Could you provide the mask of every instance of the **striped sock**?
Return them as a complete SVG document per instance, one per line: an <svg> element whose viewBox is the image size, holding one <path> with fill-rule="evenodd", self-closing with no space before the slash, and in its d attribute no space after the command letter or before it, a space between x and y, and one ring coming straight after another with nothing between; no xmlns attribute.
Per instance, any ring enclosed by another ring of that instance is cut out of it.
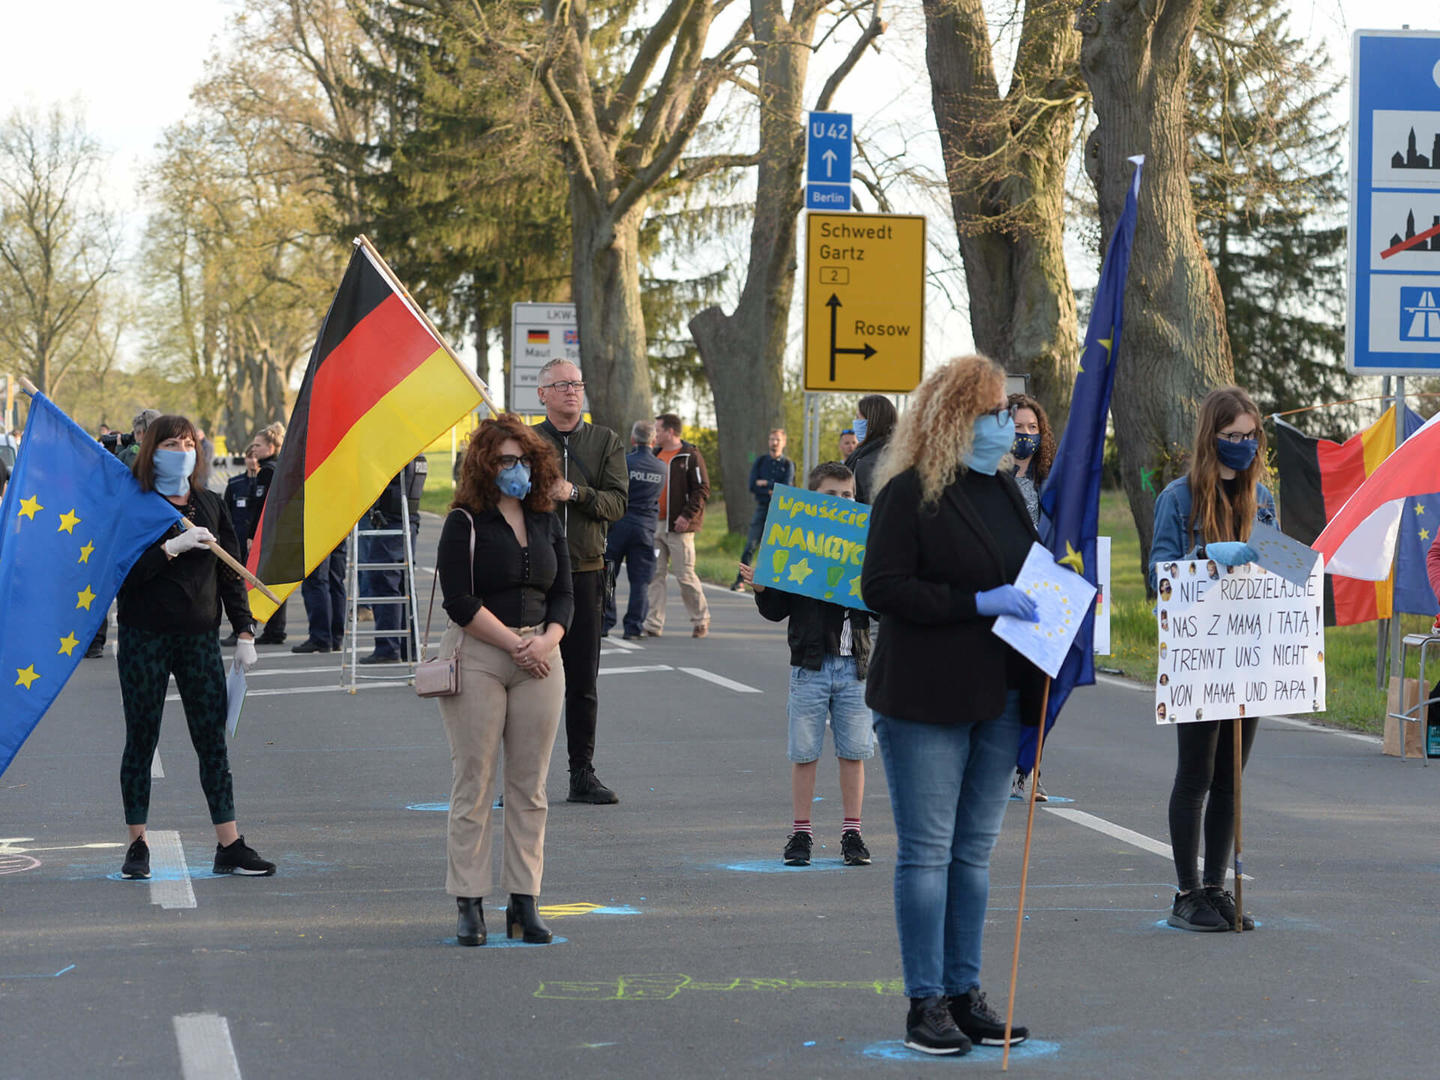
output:
<svg viewBox="0 0 1440 1080"><path fill-rule="evenodd" d="M842 833L850 831L854 831L858 833L861 831L861 820L858 816L854 818L844 817L842 827Z"/></svg>
<svg viewBox="0 0 1440 1080"><path fill-rule="evenodd" d="M813 829L809 819L803 821L797 820L793 822L792 832L796 834L803 834L809 836L813 836Z"/></svg>

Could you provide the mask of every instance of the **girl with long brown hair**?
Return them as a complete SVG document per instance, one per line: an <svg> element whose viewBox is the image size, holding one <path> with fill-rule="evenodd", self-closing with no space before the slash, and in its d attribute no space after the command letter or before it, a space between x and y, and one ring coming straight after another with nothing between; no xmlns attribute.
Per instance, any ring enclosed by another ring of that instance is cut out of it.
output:
<svg viewBox="0 0 1440 1080"><path fill-rule="evenodd" d="M1265 472L1265 438L1260 411L1246 392L1234 386L1213 390L1201 403L1189 472L1166 486L1154 507L1154 534L1150 554L1150 580L1154 586L1158 564L1181 559L1207 559L1228 567L1252 562L1257 555L1247 542L1255 522L1275 523L1274 499L1261 480ZM1169 803L1169 824L1179 887L1168 920L1172 926L1195 931L1223 931L1234 926L1235 899L1223 886L1234 835L1234 724L1241 724L1241 768L1247 761L1259 721L1253 718L1177 723L1178 768ZM1203 875L1196 870L1203 825L1205 848ZM1244 929L1253 929L1253 919L1244 916Z"/></svg>

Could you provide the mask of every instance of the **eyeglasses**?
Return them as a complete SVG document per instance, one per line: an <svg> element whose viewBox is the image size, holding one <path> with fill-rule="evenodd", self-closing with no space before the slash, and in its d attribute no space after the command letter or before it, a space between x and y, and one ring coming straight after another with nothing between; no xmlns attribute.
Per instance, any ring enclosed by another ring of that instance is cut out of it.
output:
<svg viewBox="0 0 1440 1080"><path fill-rule="evenodd" d="M524 464L527 468L533 466L533 461L531 457L527 455L521 456L506 454L501 454L494 459L501 470L512 468L518 464Z"/></svg>
<svg viewBox="0 0 1440 1080"><path fill-rule="evenodd" d="M1006 423L1007 419L1013 421L1015 408L1008 404L991 410L985 411L979 414L981 417L990 416L994 418L997 426L1004 427Z"/></svg>
<svg viewBox="0 0 1440 1080"><path fill-rule="evenodd" d="M553 389L562 392L567 392L572 390L578 392L583 392L586 383L583 380L562 380L540 386L541 389Z"/></svg>
<svg viewBox="0 0 1440 1080"><path fill-rule="evenodd" d="M1219 439L1233 444L1237 444L1248 439L1254 439L1256 434L1254 430L1246 432L1221 432L1216 435Z"/></svg>

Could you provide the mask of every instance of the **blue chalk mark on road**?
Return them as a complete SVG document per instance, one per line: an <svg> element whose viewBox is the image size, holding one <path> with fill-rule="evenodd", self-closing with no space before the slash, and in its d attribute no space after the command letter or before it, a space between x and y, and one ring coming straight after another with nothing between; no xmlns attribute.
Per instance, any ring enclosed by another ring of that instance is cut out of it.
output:
<svg viewBox="0 0 1440 1080"><path fill-rule="evenodd" d="M779 873L825 871L842 869L845 865L842 858L824 859L814 859L809 866L794 866L786 865L777 858L720 864L722 869L738 872L763 873Z"/></svg>
<svg viewBox="0 0 1440 1080"><path fill-rule="evenodd" d="M636 915L641 914L641 910L627 905L620 905L618 906L604 906L598 907L586 913L592 915Z"/></svg>
<svg viewBox="0 0 1440 1080"><path fill-rule="evenodd" d="M490 935L485 945L471 948L487 949L504 948L541 948L568 943L569 939L561 936L555 936L551 942L542 944L532 943L527 943L519 939L512 939L502 936ZM443 939L442 943L448 946L458 946L458 941L456 937L453 936Z"/></svg>
<svg viewBox="0 0 1440 1080"><path fill-rule="evenodd" d="M0 981L24 979L51 978L58 978L75 969L76 965L72 963L56 972L50 973L0 974Z"/></svg>
<svg viewBox="0 0 1440 1080"><path fill-rule="evenodd" d="M429 812L448 812L449 808L448 800L441 802L432 802L409 804L406 807L407 810Z"/></svg>
<svg viewBox="0 0 1440 1080"><path fill-rule="evenodd" d="M889 1061L902 1061L907 1063L934 1062L944 1063L950 1066L969 1064L993 1068L1001 1063L1004 1053L1001 1047L975 1046L968 1054L959 1056L931 1055L907 1048L900 1039L869 1044L861 1052L867 1058ZM1060 1048L1058 1043L1043 1040L1029 1039L1025 1042L1010 1049L1010 1062L1038 1059L1056 1054Z"/></svg>
<svg viewBox="0 0 1440 1080"><path fill-rule="evenodd" d="M173 881L214 879L232 876L228 875L216 874L212 871L192 870L188 873L183 874L176 870L154 868L150 878L126 878L118 871L104 875L110 880L133 885L148 885L156 881Z"/></svg>
<svg viewBox="0 0 1440 1080"><path fill-rule="evenodd" d="M1057 804L1072 803L1076 800L1072 798L1052 795L1048 795L1045 801L1051 804ZM1012 794L1009 798L1013 802L1028 803L1028 797L1017 796Z"/></svg>

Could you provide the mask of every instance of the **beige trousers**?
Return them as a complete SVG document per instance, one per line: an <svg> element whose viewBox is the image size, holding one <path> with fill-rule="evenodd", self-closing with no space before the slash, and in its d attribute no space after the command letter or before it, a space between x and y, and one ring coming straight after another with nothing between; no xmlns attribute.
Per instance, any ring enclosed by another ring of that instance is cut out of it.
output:
<svg viewBox="0 0 1440 1080"><path fill-rule="evenodd" d="M658 635L663 631L665 620L665 606L667 587L667 572L673 569L688 616L694 626L708 626L710 617L707 603L701 583L695 570L694 534L664 531L656 533L657 563L647 593L647 615L642 628Z"/></svg>
<svg viewBox="0 0 1440 1080"><path fill-rule="evenodd" d="M493 893L491 846L495 781L502 748L504 761L504 842L501 884L503 892L534 896L540 894L548 803L546 781L564 698L565 680L558 649L552 654L550 675L538 680L517 667L507 652L474 638L452 623L441 640L441 654L448 654L460 642L460 694L437 699L452 753L453 780L448 821L446 891L454 896L483 897ZM534 630L521 630L522 637L532 636Z"/></svg>

